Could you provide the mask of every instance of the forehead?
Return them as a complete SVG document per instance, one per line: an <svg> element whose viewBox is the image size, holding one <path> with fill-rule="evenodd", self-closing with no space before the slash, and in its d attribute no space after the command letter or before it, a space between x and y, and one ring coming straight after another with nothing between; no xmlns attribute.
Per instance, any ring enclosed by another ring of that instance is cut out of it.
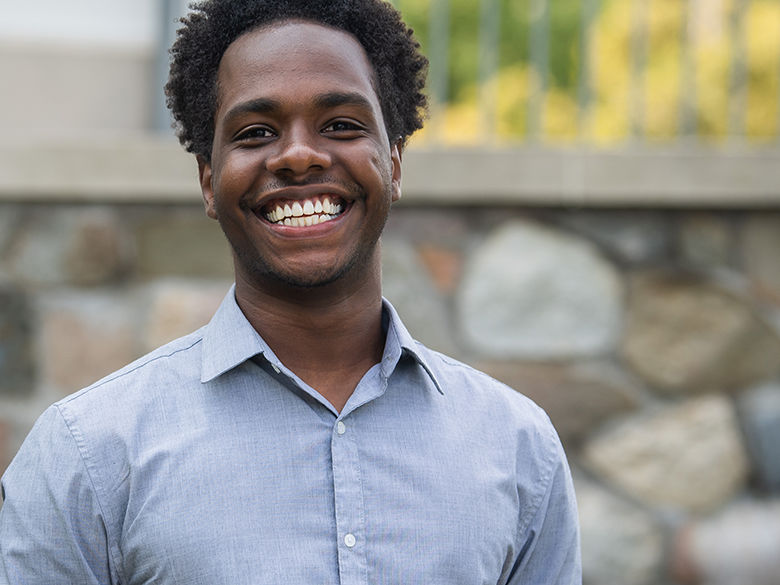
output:
<svg viewBox="0 0 780 585"><path fill-rule="evenodd" d="M269 98L298 96L307 90L338 91L348 90L363 93L368 100L379 105L374 85L374 71L362 46L353 35L340 30L312 22L295 20L279 22L249 31L236 39L224 53L218 69L218 110L243 99L254 99L260 94Z"/></svg>

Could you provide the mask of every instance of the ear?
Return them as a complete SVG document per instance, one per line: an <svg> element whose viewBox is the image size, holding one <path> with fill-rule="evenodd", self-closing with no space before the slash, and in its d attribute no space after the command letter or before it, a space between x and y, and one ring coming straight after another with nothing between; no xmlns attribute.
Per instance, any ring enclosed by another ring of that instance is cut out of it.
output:
<svg viewBox="0 0 780 585"><path fill-rule="evenodd" d="M211 163L207 162L203 156L197 155L198 168L199 172L199 178L206 214L213 219L217 219L217 214L214 199L214 194L212 184L212 170Z"/></svg>
<svg viewBox="0 0 780 585"><path fill-rule="evenodd" d="M392 178L392 202L396 202L400 199L402 194L401 183L402 167L401 169L402 149L402 143L400 139L396 143L391 146Z"/></svg>

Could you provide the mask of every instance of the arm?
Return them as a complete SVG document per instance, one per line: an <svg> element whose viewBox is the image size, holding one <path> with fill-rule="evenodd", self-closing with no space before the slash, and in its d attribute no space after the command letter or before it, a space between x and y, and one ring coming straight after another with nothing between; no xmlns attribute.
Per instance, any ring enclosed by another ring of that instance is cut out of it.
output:
<svg viewBox="0 0 780 585"><path fill-rule="evenodd" d="M558 443L558 456L548 488L530 524L521 531L526 541L518 544L522 547L518 560L509 577L507 585L578 585L582 584L578 515L571 476L562 448Z"/></svg>
<svg viewBox="0 0 780 585"><path fill-rule="evenodd" d="M91 478L76 442L57 408L52 406L41 416L2 479L3 506L0 510L0 583L11 585L30 584L53 585L71 583L90 585L107 585L114 582L109 564L109 551L102 511L95 495Z"/></svg>

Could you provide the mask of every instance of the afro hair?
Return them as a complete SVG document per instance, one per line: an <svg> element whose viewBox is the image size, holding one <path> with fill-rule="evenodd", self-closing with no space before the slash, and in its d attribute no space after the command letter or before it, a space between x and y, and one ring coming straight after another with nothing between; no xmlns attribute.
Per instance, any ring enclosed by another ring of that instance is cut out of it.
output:
<svg viewBox="0 0 780 585"><path fill-rule="evenodd" d="M427 105L424 90L428 61L421 53L419 44L396 10L386 0L206 0L191 4L189 14L180 20L183 24L171 49L171 62L169 78L165 88L168 106L171 110L177 135L185 149L210 161L217 101L217 73L222 56L230 44L245 32L276 22L293 19L310 21L344 31L354 36L363 47L374 70L376 88L388 137L392 143L399 141L403 145L411 134L422 127Z"/></svg>

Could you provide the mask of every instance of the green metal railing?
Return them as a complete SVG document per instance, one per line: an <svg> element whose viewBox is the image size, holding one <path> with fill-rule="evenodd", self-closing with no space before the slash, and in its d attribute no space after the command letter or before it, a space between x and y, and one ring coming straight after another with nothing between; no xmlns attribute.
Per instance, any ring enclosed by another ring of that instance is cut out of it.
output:
<svg viewBox="0 0 780 585"><path fill-rule="evenodd" d="M552 91L562 92L552 77L552 50L560 43L570 43L577 62L565 92L576 113L569 139L579 143L594 141L594 116L600 107L602 120L607 88L596 83L604 55L596 54L597 35L609 34L597 26L608 9L628 7L624 24L628 38L625 44L628 86L622 106L626 120L624 136L614 137L614 141L644 141L657 139L649 125L648 70L659 45L651 43L651 11L661 2L680 10L677 44L679 74L668 80L679 87L672 132L666 130L664 140L681 141L716 139L738 141L751 137L747 122L751 73L748 51L749 32L746 20L751 7L762 3L762 8L776 8L778 36L780 32L780 0L597 0L389 0L407 16L410 1L415 3L414 17L419 20L422 6L423 22L414 22L415 30L420 31L430 63L428 91L432 105L427 139L435 143L446 142L446 111L462 97L453 92L454 51L462 40L453 34L454 18L464 18L464 6L477 38L472 100L480 126L480 135L475 141L482 144L501 141L538 143L553 140L545 126ZM728 86L718 89L699 84L700 48L694 33L703 10L715 5L723 6L725 42L728 46L728 74L722 83ZM502 71L513 65L522 66L527 73L526 95L517 99L522 105L507 112L499 112L499 100L506 97L497 81ZM700 98L713 91L725 92L727 104L715 118L722 129L718 132L703 130ZM575 42L557 37L554 30L554 11L565 4L578 11ZM765 141L777 140L780 128L780 83L775 79L773 83L775 96L767 95L761 99L775 99L777 114L763 137ZM516 15L519 9L523 14L523 30L502 33L502 22L510 6ZM499 132L499 116L516 117L523 129L508 136ZM182 0L162 0L161 16L166 23L182 5ZM161 46L168 46L173 28L169 26L161 36ZM507 47L522 55L513 63L506 60ZM773 75L780 79L780 57L778 53ZM161 50L161 78L168 56ZM160 114L158 124L167 126L167 117Z"/></svg>

